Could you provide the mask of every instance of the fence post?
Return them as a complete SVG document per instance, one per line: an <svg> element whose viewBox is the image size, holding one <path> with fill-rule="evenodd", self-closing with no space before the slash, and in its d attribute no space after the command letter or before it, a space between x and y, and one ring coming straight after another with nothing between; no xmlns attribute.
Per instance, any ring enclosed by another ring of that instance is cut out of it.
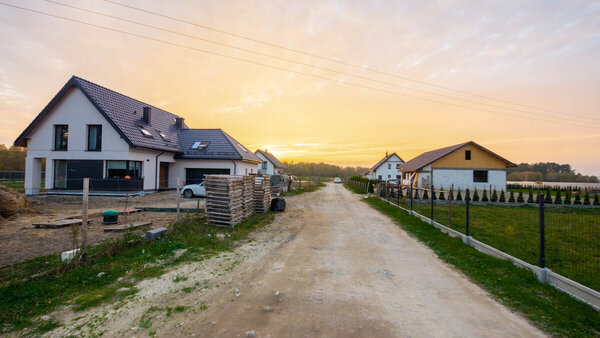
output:
<svg viewBox="0 0 600 338"><path fill-rule="evenodd" d="M398 183L397 188L397 204L399 207L400 197L400 190L401 188L400 183Z"/></svg>
<svg viewBox="0 0 600 338"><path fill-rule="evenodd" d="M453 191L452 189L449 193L449 227L451 227L452 223L452 205Z"/></svg>
<svg viewBox="0 0 600 338"><path fill-rule="evenodd" d="M431 192L430 196L431 200L431 209L430 214L431 224L435 223L434 222L434 187L432 183L431 188Z"/></svg>
<svg viewBox="0 0 600 338"><path fill-rule="evenodd" d="M470 237L469 226L469 210L470 194L469 190L467 187L465 194L466 194L465 198L466 212L466 228L465 235L468 237Z"/></svg>
<svg viewBox="0 0 600 338"><path fill-rule="evenodd" d="M177 177L177 191L176 189L177 195L176 199L177 211L177 221L179 224L180 220L180 182L180 177Z"/></svg>
<svg viewBox="0 0 600 338"><path fill-rule="evenodd" d="M410 213L412 216L413 212L413 194L412 185L410 188Z"/></svg>
<svg viewBox="0 0 600 338"><path fill-rule="evenodd" d="M540 194L539 199L539 267L543 269L547 266L545 266L545 217L544 213L545 209L544 200L544 194Z"/></svg>
<svg viewBox="0 0 600 338"><path fill-rule="evenodd" d="M87 233L88 211L88 207L89 185L89 178L83 178L83 188L82 211L82 260L86 261L87 255Z"/></svg>

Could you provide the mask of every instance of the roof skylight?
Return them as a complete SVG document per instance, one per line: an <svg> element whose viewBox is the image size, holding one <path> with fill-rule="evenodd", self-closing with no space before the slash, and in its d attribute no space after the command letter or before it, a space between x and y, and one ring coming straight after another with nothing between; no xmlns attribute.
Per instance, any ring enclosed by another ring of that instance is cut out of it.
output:
<svg viewBox="0 0 600 338"><path fill-rule="evenodd" d="M199 150L204 149L208 146L209 142L205 141L196 141L191 147L191 149L194 149Z"/></svg>
<svg viewBox="0 0 600 338"><path fill-rule="evenodd" d="M156 131L165 142L170 142L170 139L161 131L157 129L155 129Z"/></svg>
<svg viewBox="0 0 600 338"><path fill-rule="evenodd" d="M153 135L141 125L138 125L138 127L144 136L145 137L149 138L153 138Z"/></svg>

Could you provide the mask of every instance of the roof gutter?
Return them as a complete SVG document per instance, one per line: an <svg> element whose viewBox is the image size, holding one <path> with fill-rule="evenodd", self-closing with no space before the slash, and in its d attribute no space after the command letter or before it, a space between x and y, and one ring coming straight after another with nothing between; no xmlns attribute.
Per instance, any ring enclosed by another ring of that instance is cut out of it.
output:
<svg viewBox="0 0 600 338"><path fill-rule="evenodd" d="M234 171L233 175L237 175L237 165L235 161L236 160L232 160L232 162L234 166Z"/></svg>

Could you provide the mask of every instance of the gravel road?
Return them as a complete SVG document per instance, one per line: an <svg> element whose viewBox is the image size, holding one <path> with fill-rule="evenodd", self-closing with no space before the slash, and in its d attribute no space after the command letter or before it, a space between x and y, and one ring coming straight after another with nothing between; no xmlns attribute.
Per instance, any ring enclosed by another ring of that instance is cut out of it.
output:
<svg viewBox="0 0 600 338"><path fill-rule="evenodd" d="M134 327L145 309L152 305L182 305L196 309L198 304L207 304L209 308L154 319L151 330L159 336L202 336L237 337L255 334L259 337L366 337L437 336L441 337L506 336L532 337L544 335L522 317L499 304L486 292L437 258L431 250L407 234L387 217L360 201L361 197L350 192L340 185L329 184L320 191L289 198L286 212L279 215L271 226L256 233L253 242L243 245L225 260L194 263L155 281L143 281L139 295L123 311L112 316L104 326L112 327L104 335L113 334L143 336L148 333ZM173 276L187 272L189 285L200 282L210 286L191 293L178 293L163 290ZM225 262L235 262L228 268Z"/></svg>

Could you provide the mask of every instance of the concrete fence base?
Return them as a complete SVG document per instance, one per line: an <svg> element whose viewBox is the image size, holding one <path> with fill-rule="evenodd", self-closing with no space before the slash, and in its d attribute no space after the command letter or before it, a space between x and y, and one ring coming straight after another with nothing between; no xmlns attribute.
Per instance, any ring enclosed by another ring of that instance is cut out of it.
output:
<svg viewBox="0 0 600 338"><path fill-rule="evenodd" d="M459 237L464 243L473 247L479 251L498 258L511 261L515 265L532 271L540 282L547 283L560 290L589 305L597 311L600 311L600 292L594 290L565 277L554 272L547 268L541 268L517 258L466 235L437 222L412 210L407 209L383 198L379 199L408 212L409 214L418 218L425 222L430 224L452 237Z"/></svg>

